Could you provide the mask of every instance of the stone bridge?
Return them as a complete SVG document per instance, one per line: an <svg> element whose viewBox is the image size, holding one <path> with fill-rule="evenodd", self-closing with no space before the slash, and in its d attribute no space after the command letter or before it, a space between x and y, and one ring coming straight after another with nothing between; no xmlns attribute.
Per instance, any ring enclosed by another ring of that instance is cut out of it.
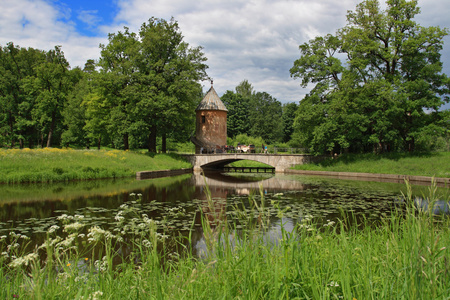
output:
<svg viewBox="0 0 450 300"><path fill-rule="evenodd" d="M183 155L193 166L194 171L199 171L203 169L210 169L221 168L230 163L241 160L250 160L260 162L271 166L275 168L275 172L283 172L291 167L295 165L308 163L318 158L311 155L297 154L264 154L230 153L224 153L222 154L187 154Z"/></svg>

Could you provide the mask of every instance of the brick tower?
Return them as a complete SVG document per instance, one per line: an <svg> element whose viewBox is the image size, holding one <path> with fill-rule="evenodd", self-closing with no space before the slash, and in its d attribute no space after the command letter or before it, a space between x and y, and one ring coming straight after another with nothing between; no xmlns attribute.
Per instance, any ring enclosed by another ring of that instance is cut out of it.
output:
<svg viewBox="0 0 450 300"><path fill-rule="evenodd" d="M206 151L210 152L222 147L222 146L226 145L227 135L227 111L228 111L223 103L220 99L213 87L213 82L211 82L211 87L202 100L196 109L196 129L195 136L191 140L196 146L196 154L199 154L202 148Z"/></svg>

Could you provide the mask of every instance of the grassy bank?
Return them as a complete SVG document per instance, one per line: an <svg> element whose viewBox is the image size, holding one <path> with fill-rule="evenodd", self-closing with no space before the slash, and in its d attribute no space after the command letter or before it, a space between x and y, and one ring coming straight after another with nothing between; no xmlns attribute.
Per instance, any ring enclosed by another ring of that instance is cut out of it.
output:
<svg viewBox="0 0 450 300"><path fill-rule="evenodd" d="M446 178L450 177L450 152L440 152L438 153L415 154L401 153L390 153L381 155L371 154L352 154L342 155L336 158L328 158L318 163L314 163L303 165L297 165L293 169L302 170L329 171L344 172L378 173L383 174L393 174L438 177Z"/></svg>
<svg viewBox="0 0 450 300"><path fill-rule="evenodd" d="M0 149L0 183L46 182L76 180L94 179L103 178L117 178L121 177L134 176L137 171L189 168L192 165L175 155L161 154L149 156L145 154L128 151L114 150L109 151L103 150L78 150L51 148L46 148L42 149L12 149L8 150Z"/></svg>
<svg viewBox="0 0 450 300"><path fill-rule="evenodd" d="M229 164L228 165L228 166L237 167L273 167L271 166L260 162L249 160L239 160L241 161L236 161Z"/></svg>
<svg viewBox="0 0 450 300"><path fill-rule="evenodd" d="M235 225L227 225L221 212L203 207L198 210L211 212L203 215L205 255L201 258L191 256L192 241L179 240L178 246L186 251L181 256L171 252L172 246L164 235L164 224L153 221L130 206L123 206L115 218L117 230L106 231L98 227L84 228L82 216L60 216L60 225L49 227L46 242L30 252L23 252L26 237L15 234L0 237L0 283L0 298L43 299L342 299L446 299L450 293L450 223L448 218L435 217L427 212L417 210L409 196L405 212L395 212L382 220L380 226L375 227L368 224L361 229L351 226L347 216L343 215L338 223L330 222L319 228L309 216L304 216L303 221L290 232L267 227L267 220L271 213L265 210L263 200L254 204L254 213L236 210L246 231L237 231ZM90 245L94 252L80 250L80 244ZM133 237L123 241L124 232L134 233ZM131 250L131 257L123 257L124 249ZM283 212L278 210L278 217L282 218ZM119 243L125 243L127 247L118 247ZM278 239L273 238L278 230Z"/></svg>

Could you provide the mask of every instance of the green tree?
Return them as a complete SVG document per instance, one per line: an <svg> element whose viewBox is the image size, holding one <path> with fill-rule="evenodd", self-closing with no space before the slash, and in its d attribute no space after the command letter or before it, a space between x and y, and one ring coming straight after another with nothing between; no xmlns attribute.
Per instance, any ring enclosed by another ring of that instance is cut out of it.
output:
<svg viewBox="0 0 450 300"><path fill-rule="evenodd" d="M297 103L291 102L282 105L282 110L283 132L283 137L282 142L288 142L292 139L292 135L294 130L294 121L298 107Z"/></svg>
<svg viewBox="0 0 450 300"><path fill-rule="evenodd" d="M128 149L128 138L131 133L135 140L140 140L143 135L147 134L149 152L156 152L156 143L158 135L162 137L162 151L166 150L166 136L176 131L181 131L192 127L194 117L192 112L198 102L201 91L201 87L198 82L206 77L206 71L205 58L201 47L192 48L184 41L177 21L152 18L142 25L138 34L132 33L126 27L124 33L109 34L109 45L102 45L102 56L99 64L102 69L99 79L100 95L106 99L106 103L101 105L108 108L111 121L109 127L111 132L115 132L123 136L124 147ZM100 103L98 98L95 103Z"/></svg>
<svg viewBox="0 0 450 300"><path fill-rule="evenodd" d="M98 95L103 96L102 105L103 108L108 110L109 118L108 131L114 140L114 136L122 136L122 146L125 150L129 149L129 137L131 125L134 121L133 111L135 106L136 98L134 83L138 72L137 57L139 54L139 43L137 35L131 32L125 27L124 32L112 33L108 35L108 45L100 45L101 51L101 56L99 61L100 73L96 78L98 86ZM93 123L98 123L102 121L96 119ZM91 116L98 116L96 114Z"/></svg>
<svg viewBox="0 0 450 300"><path fill-rule="evenodd" d="M247 99L251 98L254 93L254 89L252 85L249 83L247 79L244 79L235 89L237 94L240 94L243 98Z"/></svg>
<svg viewBox="0 0 450 300"><path fill-rule="evenodd" d="M282 108L281 103L266 92L257 92L251 97L249 115L250 131L250 135L254 137L260 137L268 143L280 142L283 137Z"/></svg>
<svg viewBox="0 0 450 300"><path fill-rule="evenodd" d="M45 59L45 54L43 51L31 48L21 48L15 45L11 42L4 47L0 47L0 144L7 143L13 148L18 140L22 148L26 141L31 148L37 135L31 116L31 111L34 105L35 99L25 90L27 78L34 78L36 75L36 66L40 65Z"/></svg>
<svg viewBox="0 0 450 300"><path fill-rule="evenodd" d="M347 14L348 25L338 31L336 35L329 35L317 38L299 47L302 55L295 63L291 71L291 76L302 79L302 87L310 83L315 84L309 96L315 99L310 105L320 106L315 111L326 111L327 116L328 130L321 123L296 121L295 136L315 152L343 150L366 151L371 148L377 151L396 149L414 150L417 137L429 126L433 127L436 119L427 115L427 111L437 111L442 104L449 101L449 79L442 72L440 53L447 30L436 27L423 28L412 19L420 12L416 1L396 0L388 0L386 10L381 10L378 0L366 0L357 5L356 10ZM309 118L310 108L301 104L297 118ZM312 136L308 132L314 132L317 126L330 133ZM345 63L340 61L339 53L346 55Z"/></svg>
<svg viewBox="0 0 450 300"><path fill-rule="evenodd" d="M221 98L222 101L228 110L227 117L227 136L233 138L240 134L248 134L250 126L249 114L249 110L250 98L245 98L241 93L235 93L231 91L227 91Z"/></svg>
<svg viewBox="0 0 450 300"><path fill-rule="evenodd" d="M94 79L96 74L95 67L95 62L92 60L88 60L83 70L76 68L71 71L73 75L79 78L78 82L70 93L66 102L62 113L65 129L62 135L62 139L61 144L67 146L71 144L84 147L89 148L93 138L90 134L93 130L86 130L90 127L86 126L88 122L88 118L86 101L93 96L95 92L94 87ZM98 146L100 149L100 139ZM93 131L97 131L96 127Z"/></svg>
<svg viewBox="0 0 450 300"><path fill-rule="evenodd" d="M65 58L60 46L56 46L54 50L48 51L44 62L36 66L36 77L29 79L27 87L28 92L36 98L36 102L32 110L32 118L36 121L36 125L41 133L42 137L46 135L47 139L46 143L46 147L51 147L53 138L58 129L59 136L62 131L62 118L61 113L71 90L80 78L76 72L69 72L69 64ZM42 146L44 146L45 138L41 138Z"/></svg>
<svg viewBox="0 0 450 300"><path fill-rule="evenodd" d="M194 117L193 112L198 102L201 89L199 82L207 77L206 70L205 58L201 47L190 48L188 43L184 42L182 34L177 22L173 19L167 21L163 19L152 18L141 26L139 34L141 41L141 48L139 62L139 73L142 81L139 87L144 96L139 98L136 106L139 110L135 112L149 131L149 151L156 152L156 140L159 130L162 138L162 151L166 152L166 141L167 135L178 130L192 127Z"/></svg>

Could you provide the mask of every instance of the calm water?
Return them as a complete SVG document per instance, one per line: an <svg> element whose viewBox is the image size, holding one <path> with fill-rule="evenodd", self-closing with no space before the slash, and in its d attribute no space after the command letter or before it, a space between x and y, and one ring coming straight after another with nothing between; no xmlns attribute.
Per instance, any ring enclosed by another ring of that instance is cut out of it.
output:
<svg viewBox="0 0 450 300"><path fill-rule="evenodd" d="M405 184L350 181L309 176L258 174L226 174L212 173L205 176L198 174L191 174L172 177L138 181L131 179L93 181L66 183L30 185L0 185L0 236L12 231L32 237L30 247L42 244L48 229L53 225L61 225L61 220L57 218L63 214L84 216L83 223L87 228L96 225L107 229L117 225L117 213L122 209L124 204L147 216L164 224L160 230L171 236L188 235L192 228L192 238L196 252L204 251L204 240L201 224L201 211L211 218L220 218L222 222L236 222L236 207L253 215L248 201L250 193L259 202L264 197L270 221L268 235L277 235L282 224L288 231L307 216L312 216L320 224L326 224L342 216L342 211L353 213L358 220L364 218L370 221L376 221L390 212L393 207L401 202L401 193L406 191ZM414 193L419 196L428 194L428 187L414 186ZM448 200L448 188L439 188L438 195ZM205 181L213 199L212 207L207 202ZM284 211L282 220L278 214L280 210ZM243 225L238 220L238 229Z"/></svg>

